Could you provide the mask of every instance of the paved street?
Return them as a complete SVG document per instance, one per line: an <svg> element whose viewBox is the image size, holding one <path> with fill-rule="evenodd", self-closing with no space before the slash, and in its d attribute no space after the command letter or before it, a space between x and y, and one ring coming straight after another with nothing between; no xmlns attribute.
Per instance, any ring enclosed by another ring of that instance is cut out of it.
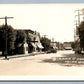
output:
<svg viewBox="0 0 84 84"><path fill-rule="evenodd" d="M2 58L0 58L0 76L18 76L16 75L24 76L28 76L32 75L31 76L33 75L38 76L36 75L40 76L51 75L53 76L54 75L58 76L56 75L84 75L84 64L82 63L83 64L79 63L81 64L78 63L78 64L75 62L71 64L70 62L70 64L68 63L56 62L56 57L66 57L64 56L68 57L72 56L71 57L79 56L79 55L75 55L73 51L69 50L67 51L59 51L56 53L47 54L43 54L32 56L27 56L23 57L15 58L14 57L9 59L10 60L5 60ZM80 55L81 56L83 57L83 55ZM55 57L55 61L54 59Z"/></svg>

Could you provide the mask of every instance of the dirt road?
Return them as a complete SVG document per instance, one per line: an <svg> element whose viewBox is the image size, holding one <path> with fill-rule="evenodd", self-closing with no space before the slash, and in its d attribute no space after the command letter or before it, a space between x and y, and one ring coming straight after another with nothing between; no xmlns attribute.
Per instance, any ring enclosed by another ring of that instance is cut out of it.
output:
<svg viewBox="0 0 84 84"><path fill-rule="evenodd" d="M70 64L69 66L65 66L63 63L59 63L53 62L53 58L58 57L71 56L75 56L73 51L58 51L57 53L53 54L54 53L50 54L44 54L32 56L29 56L17 58L12 58L8 60L0 59L0 76L42 76L49 75L53 76L54 74L54 76L61 75L84 75L84 64L79 64L81 65L77 64L72 64L72 65ZM50 60L52 61L49 61Z"/></svg>

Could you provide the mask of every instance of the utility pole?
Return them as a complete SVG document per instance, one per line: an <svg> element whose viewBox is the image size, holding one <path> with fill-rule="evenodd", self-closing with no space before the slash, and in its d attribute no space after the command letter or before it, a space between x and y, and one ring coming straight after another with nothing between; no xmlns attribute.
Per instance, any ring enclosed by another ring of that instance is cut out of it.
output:
<svg viewBox="0 0 84 84"><path fill-rule="evenodd" d="M78 26L80 23L80 14L81 16L80 11L82 10L76 10L75 9L75 13L77 11L78 13L79 14L75 15L75 17L78 16Z"/></svg>
<svg viewBox="0 0 84 84"><path fill-rule="evenodd" d="M84 9L78 10L80 9L76 10L75 9L75 13L77 10L77 15L76 14L75 17L77 16L79 18L76 20L76 25L75 23L76 27L76 36L80 37L78 35L78 30L79 32L78 26L80 25L81 21L81 16L83 16L83 22L84 20Z"/></svg>
<svg viewBox="0 0 84 84"><path fill-rule="evenodd" d="M80 11L83 13L79 15L83 15L83 22L84 20L84 8Z"/></svg>
<svg viewBox="0 0 84 84"><path fill-rule="evenodd" d="M5 59L7 59L7 53L8 55L7 50L7 19L12 19L14 17L10 17L4 16L6 17L1 17L0 19L5 19Z"/></svg>
<svg viewBox="0 0 84 84"><path fill-rule="evenodd" d="M76 40L79 39L78 30L79 32L78 26L80 25L81 21L81 17L80 16L84 14L81 14L81 11L83 10L78 10L80 9L76 10L75 9L75 13L77 10L77 15L76 14L75 17L77 16L79 18L76 20L76 25L75 23L76 27L76 31L75 29L76 32L74 32L76 36L73 38L76 38Z"/></svg>
<svg viewBox="0 0 84 84"><path fill-rule="evenodd" d="M78 18L78 20L76 22L76 38L75 36L77 43L81 43L79 42L80 38L79 40L79 33L78 35L79 30L78 26L80 25L81 21L82 21L80 16L83 15L84 11L84 9L81 10L76 10L75 9L75 13L77 11L78 13L78 14L74 16L76 17L77 15ZM75 46L79 49L77 50L80 50L80 45L76 44L79 46ZM77 23L78 21L78 25Z"/></svg>
<svg viewBox="0 0 84 84"><path fill-rule="evenodd" d="M78 25L79 25L81 21L80 22L81 17L80 19L81 14L83 17L83 22L84 20L84 9L80 9L82 10L75 10L75 13L77 11L78 12L76 16L75 14L75 17L78 16ZM80 12L81 12L81 13L80 14Z"/></svg>
<svg viewBox="0 0 84 84"><path fill-rule="evenodd" d="M77 30L78 24L76 19L76 24L73 25L76 25L76 28L74 28L74 41L76 41L78 34L78 28Z"/></svg>

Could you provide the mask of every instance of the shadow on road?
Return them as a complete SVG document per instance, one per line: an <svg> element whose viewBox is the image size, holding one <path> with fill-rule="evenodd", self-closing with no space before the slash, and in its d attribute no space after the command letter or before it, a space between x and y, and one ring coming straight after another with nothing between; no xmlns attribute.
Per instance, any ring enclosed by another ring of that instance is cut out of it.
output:
<svg viewBox="0 0 84 84"><path fill-rule="evenodd" d="M48 63L54 63L62 65L60 66L65 66L69 67L74 66L79 66L84 65L84 55L74 54L62 54L62 57L53 57L50 59L41 60L43 61L41 62Z"/></svg>

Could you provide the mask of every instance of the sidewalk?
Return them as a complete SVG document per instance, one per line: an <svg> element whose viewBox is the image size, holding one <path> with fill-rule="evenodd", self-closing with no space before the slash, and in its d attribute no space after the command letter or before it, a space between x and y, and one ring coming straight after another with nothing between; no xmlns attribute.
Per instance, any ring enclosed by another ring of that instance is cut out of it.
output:
<svg viewBox="0 0 84 84"><path fill-rule="evenodd" d="M18 58L22 57L33 56L41 54L44 54L44 52L32 52L34 53L23 54L11 55L9 56L8 54L7 58L9 59ZM5 56L1 56L0 58L1 60L5 59Z"/></svg>

